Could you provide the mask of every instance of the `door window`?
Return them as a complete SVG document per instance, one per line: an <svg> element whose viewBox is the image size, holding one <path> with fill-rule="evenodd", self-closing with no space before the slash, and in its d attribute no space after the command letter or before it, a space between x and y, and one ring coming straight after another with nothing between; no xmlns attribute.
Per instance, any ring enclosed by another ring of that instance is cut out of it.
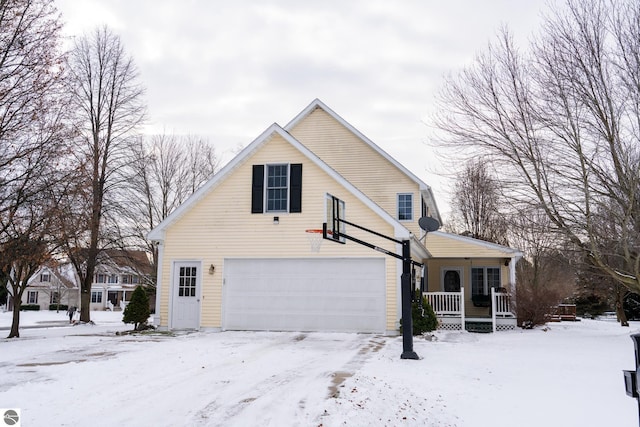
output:
<svg viewBox="0 0 640 427"><path fill-rule="evenodd" d="M196 289L197 267L179 267L179 278L178 297L196 297Z"/></svg>
<svg viewBox="0 0 640 427"><path fill-rule="evenodd" d="M459 271L455 270L447 270L444 275L444 292L460 292L461 284L460 275Z"/></svg>

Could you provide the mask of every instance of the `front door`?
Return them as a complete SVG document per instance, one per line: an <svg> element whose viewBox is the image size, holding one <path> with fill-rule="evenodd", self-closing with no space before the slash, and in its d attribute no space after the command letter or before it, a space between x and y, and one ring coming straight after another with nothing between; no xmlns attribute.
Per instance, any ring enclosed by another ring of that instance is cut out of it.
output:
<svg viewBox="0 0 640 427"><path fill-rule="evenodd" d="M196 329L199 327L201 283L201 263L197 262L175 262L174 268L172 288L173 296L172 304L171 325L171 329Z"/></svg>
<svg viewBox="0 0 640 427"><path fill-rule="evenodd" d="M460 271L451 269L452 270L445 270L443 279L444 291L447 292L460 292L461 286L461 282Z"/></svg>

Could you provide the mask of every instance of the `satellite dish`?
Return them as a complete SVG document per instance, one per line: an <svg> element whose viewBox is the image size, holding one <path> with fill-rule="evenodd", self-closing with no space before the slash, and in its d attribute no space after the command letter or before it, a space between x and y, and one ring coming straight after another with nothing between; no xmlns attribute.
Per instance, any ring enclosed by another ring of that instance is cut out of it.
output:
<svg viewBox="0 0 640 427"><path fill-rule="evenodd" d="M434 218L430 217L421 217L418 222L420 227L427 232L437 231L440 227L440 224L438 220Z"/></svg>

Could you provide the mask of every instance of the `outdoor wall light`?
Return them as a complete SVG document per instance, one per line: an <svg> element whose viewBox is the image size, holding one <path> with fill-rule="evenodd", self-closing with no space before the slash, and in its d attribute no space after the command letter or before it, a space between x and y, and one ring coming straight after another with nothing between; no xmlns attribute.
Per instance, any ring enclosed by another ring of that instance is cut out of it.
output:
<svg viewBox="0 0 640 427"><path fill-rule="evenodd" d="M278 216L274 216L273 219L273 224L275 225L279 224L279 218Z"/></svg>
<svg viewBox="0 0 640 427"><path fill-rule="evenodd" d="M209 268L209 274L214 274L215 268L215 267L212 263Z"/></svg>

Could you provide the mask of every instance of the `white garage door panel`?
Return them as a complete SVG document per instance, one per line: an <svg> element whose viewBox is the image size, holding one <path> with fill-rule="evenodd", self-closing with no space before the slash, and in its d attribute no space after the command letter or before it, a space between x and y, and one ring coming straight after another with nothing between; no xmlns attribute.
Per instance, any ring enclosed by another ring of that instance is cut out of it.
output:
<svg viewBox="0 0 640 427"><path fill-rule="evenodd" d="M227 259L224 266L225 272L223 319L223 328L229 330L272 330L385 332L385 264L383 258L349 259L337 259L319 258L315 259Z"/></svg>

